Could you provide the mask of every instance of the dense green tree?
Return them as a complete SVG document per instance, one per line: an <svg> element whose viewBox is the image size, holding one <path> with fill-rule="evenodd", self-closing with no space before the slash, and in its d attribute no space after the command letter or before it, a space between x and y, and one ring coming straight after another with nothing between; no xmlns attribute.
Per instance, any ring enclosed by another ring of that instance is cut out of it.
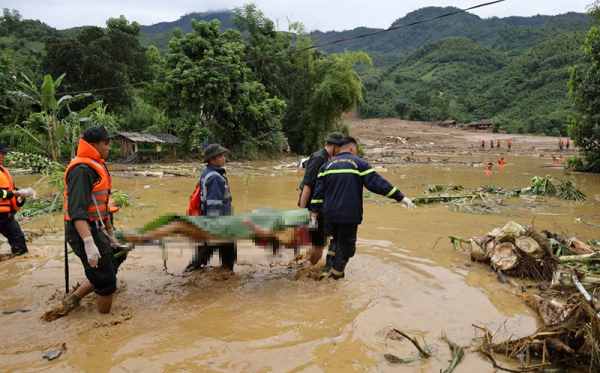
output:
<svg viewBox="0 0 600 373"><path fill-rule="evenodd" d="M298 52L291 55L292 70L286 75L285 86L282 90L288 104L283 124L283 129L287 136L291 148L296 152L308 154L322 146L323 140L328 132L336 129L341 130L342 123L341 118L342 113L353 110L362 99L362 90L360 78L353 68L358 62L370 69L371 61L367 54L360 52L350 52L328 55L315 49L302 50L313 45L313 41L305 31L301 24L291 25L297 33L297 42L293 45Z"/></svg>
<svg viewBox="0 0 600 373"><path fill-rule="evenodd" d="M244 60L253 61L248 64L259 83L263 84L270 95L280 97L284 96L282 89L285 83L285 76L291 67L291 58L284 54L289 51L292 43L292 34L279 32L275 28L275 24L261 12L253 2L244 6L234 8L231 22L244 36L246 44ZM277 55L282 55L276 58L266 58Z"/></svg>
<svg viewBox="0 0 600 373"><path fill-rule="evenodd" d="M67 39L56 37L51 37L46 40L46 54L42 61L42 69L53 76L66 71L67 76L63 88L68 92L92 91L95 100L102 100L112 110L122 111L133 103L133 90L126 87L130 84L149 79L152 73L148 67L148 57L145 48L141 47L136 37L140 31L140 26L135 22L130 23L122 16L118 18L110 18L107 22L107 27L106 31L98 27L87 27L74 39Z"/></svg>
<svg viewBox="0 0 600 373"><path fill-rule="evenodd" d="M594 26L589 32L581 51L580 63L570 68L571 79L569 83L569 97L574 104L578 114L569 116L569 135L574 139L574 144L582 150L583 162L575 165L579 170L600 173L600 100L597 100L600 96L600 30Z"/></svg>
<svg viewBox="0 0 600 373"><path fill-rule="evenodd" d="M68 105L91 95L88 93L81 93L73 96L69 95L64 95L57 99L57 90L66 74L63 74L55 80L49 75L44 76L44 82L39 90L23 73L23 80L18 83L21 89L18 91L10 91L16 96L24 97L30 100L39 106L44 119L45 129L45 141L41 140L25 128L20 126L16 126L36 141L49 157L56 162L61 156L60 143L68 132L69 121L63 121L60 116L61 110L70 108ZM77 122L95 108L101 104L101 100L89 105L78 114L73 115Z"/></svg>
<svg viewBox="0 0 600 373"><path fill-rule="evenodd" d="M285 105L283 101L268 96L263 85L253 80L250 68L241 63L245 46L240 32L232 30L220 33L220 21L198 22L192 20L194 31L181 39L173 38L169 45L170 52L165 57L168 84L172 95L179 99L179 119L175 129L191 149L205 140L205 136L210 136L213 142L218 142L235 150L238 155L255 156L259 151L276 152L281 150L282 138L279 118Z"/></svg>

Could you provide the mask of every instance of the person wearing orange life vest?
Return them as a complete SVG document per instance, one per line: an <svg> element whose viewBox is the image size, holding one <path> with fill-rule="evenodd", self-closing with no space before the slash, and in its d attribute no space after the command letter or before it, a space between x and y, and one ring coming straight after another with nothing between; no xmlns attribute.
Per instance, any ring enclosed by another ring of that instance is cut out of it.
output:
<svg viewBox="0 0 600 373"><path fill-rule="evenodd" d="M108 157L110 150L110 140L113 136L109 134L104 126L94 126L85 130L79 140L77 155L70 163L65 172L65 206L66 214L65 239L82 262L87 280L71 295L63 300L64 305L77 305L81 299L93 291L96 295L99 313L109 313L112 305L113 294L116 290L116 273L124 258L115 259L113 249L117 248L117 242L110 217L111 211L109 204L111 197L112 179L109 173L104 160Z"/></svg>
<svg viewBox="0 0 600 373"><path fill-rule="evenodd" d="M35 191L30 188L19 190L15 187L10 174L3 166L7 153L12 150L0 142L0 233L7 238L13 255L22 255L28 252L25 237L17 221L15 220L14 215L24 203L24 198L29 197L35 197Z"/></svg>
<svg viewBox="0 0 600 373"><path fill-rule="evenodd" d="M481 148L484 149L485 147L485 140L482 140L481 143Z"/></svg>
<svg viewBox="0 0 600 373"><path fill-rule="evenodd" d="M509 152L511 149L512 143L509 139L507 146L508 145Z"/></svg>
<svg viewBox="0 0 600 373"><path fill-rule="evenodd" d="M488 172L492 171L492 163L488 163L486 166L485 171Z"/></svg>
<svg viewBox="0 0 600 373"><path fill-rule="evenodd" d="M500 148L500 144L501 144L500 140L497 140L497 148Z"/></svg>
<svg viewBox="0 0 600 373"><path fill-rule="evenodd" d="M506 162L505 163L504 158L500 158L498 161L499 166L500 165L504 165Z"/></svg>
<svg viewBox="0 0 600 373"><path fill-rule="evenodd" d="M566 149L568 150L570 146L570 139L567 139L566 144Z"/></svg>

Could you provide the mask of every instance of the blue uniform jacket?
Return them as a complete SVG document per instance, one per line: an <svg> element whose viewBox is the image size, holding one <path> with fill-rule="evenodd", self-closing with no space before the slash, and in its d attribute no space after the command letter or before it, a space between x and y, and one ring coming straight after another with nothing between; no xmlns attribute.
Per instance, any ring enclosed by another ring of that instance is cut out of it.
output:
<svg viewBox="0 0 600 373"><path fill-rule="evenodd" d="M200 199L201 201L201 216L227 216L232 215L232 199L227 179L225 175L225 169L215 166L207 166L203 171L200 177L199 182L201 189Z"/></svg>
<svg viewBox="0 0 600 373"><path fill-rule="evenodd" d="M369 163L347 152L343 152L326 163L320 168L311 208L311 212L317 212L322 208L326 220L333 223L343 223L358 224L362 223L363 207L363 186L372 192L400 201L405 197L402 193L377 173Z"/></svg>

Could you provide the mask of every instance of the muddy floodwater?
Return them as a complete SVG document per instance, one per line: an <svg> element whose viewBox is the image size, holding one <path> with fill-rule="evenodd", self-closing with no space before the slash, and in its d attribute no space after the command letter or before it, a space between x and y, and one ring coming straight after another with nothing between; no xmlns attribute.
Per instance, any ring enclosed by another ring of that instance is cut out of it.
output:
<svg viewBox="0 0 600 373"><path fill-rule="evenodd" d="M239 242L236 274L223 280L217 270L181 274L193 254L189 244L177 236L166 241L166 258L158 246L137 247L118 272L118 288L110 315L99 315L91 295L71 314L48 323L38 318L64 296L63 230L61 214L23 221L22 228L28 232L30 254L0 262L0 310L31 309L27 313L0 314L0 372L353 372L438 372L447 368L451 357L447 344L439 338L442 332L460 346L470 346L479 335L471 324L484 325L497 333L497 340L528 335L538 328L538 317L512 293L510 286L501 284L489 266L471 262L466 251L454 250L447 239L431 250L439 236L452 235L468 238L483 235L510 220L586 240L600 237L600 175L573 174L567 177L560 168L552 168L550 159L534 157L505 157L509 165L486 176L482 166L447 164L377 164L379 173L413 199L434 184L459 184L468 189L488 185L510 188L530 186L531 177L551 175L563 179L571 178L588 197L588 202L494 196L502 201L485 214L456 211L450 204L420 206L413 212L382 197L365 196L363 222L358 231L357 254L350 260L344 281L310 279L305 262L296 262L292 251L276 258L246 241ZM134 197L131 206L122 208L115 220L116 227L137 228L167 212L184 212L197 178L173 177L125 177L123 172L113 180L114 187ZM249 163L253 169L231 167L228 172L235 212L245 212L261 207L282 209L295 208L303 169L272 169L273 163ZM393 327L426 342L434 357L394 366L384 359L386 352L405 359L419 357L413 345L406 339L398 340L386 336ZM492 364L469 348L466 355L454 372L490 372ZM83 267L72 253L69 258L71 286L84 280ZM449 159L458 162L497 162L497 158L463 156ZM18 186L31 186L40 176L22 175L14 177ZM41 355L58 348L63 352L56 360L46 361ZM1 253L10 251L2 236ZM219 265L217 254L210 265Z"/></svg>

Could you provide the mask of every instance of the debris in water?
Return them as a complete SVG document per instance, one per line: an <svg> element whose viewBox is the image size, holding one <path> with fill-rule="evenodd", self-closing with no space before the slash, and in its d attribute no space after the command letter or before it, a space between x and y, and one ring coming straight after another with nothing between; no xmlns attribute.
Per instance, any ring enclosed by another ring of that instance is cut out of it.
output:
<svg viewBox="0 0 600 373"><path fill-rule="evenodd" d="M60 348L55 350L50 351L44 355L42 357L50 361L60 356L61 352Z"/></svg>
<svg viewBox="0 0 600 373"><path fill-rule="evenodd" d="M14 309L16 310L4 311L3 314L13 314L19 312L23 313L28 312L31 310L29 309Z"/></svg>

